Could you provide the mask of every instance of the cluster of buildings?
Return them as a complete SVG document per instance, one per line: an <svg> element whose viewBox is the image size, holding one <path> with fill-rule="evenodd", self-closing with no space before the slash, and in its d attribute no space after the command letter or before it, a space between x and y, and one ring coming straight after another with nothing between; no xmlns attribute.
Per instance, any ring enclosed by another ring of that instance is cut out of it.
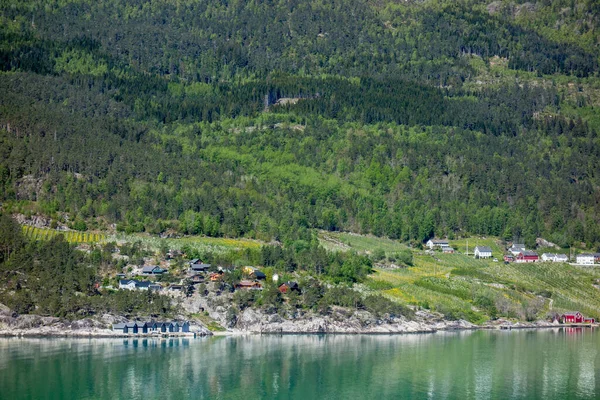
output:
<svg viewBox="0 0 600 400"><path fill-rule="evenodd" d="M166 322L159 322L152 321L148 322L134 322L114 324L113 327L113 331L119 332L125 334L147 334L190 333L190 324L188 321L180 322L176 321Z"/></svg>
<svg viewBox="0 0 600 400"><path fill-rule="evenodd" d="M569 258L566 254L558 253L544 253L540 256L537 252L526 249L524 244L514 243L508 250L508 254L504 255L503 260L507 262L527 263L534 262L550 262L565 263L569 262ZM583 253L575 256L575 263L579 265L591 265L600 264L600 253ZM426 246L431 250L438 249L445 253L454 253L454 249L449 244L449 240L439 239L431 239L426 242ZM492 249L487 246L476 246L474 252L475 259L485 259L492 258Z"/></svg>
<svg viewBox="0 0 600 400"><path fill-rule="evenodd" d="M444 253L449 254L453 254L455 251L449 244L448 240L442 239L430 239L426 244L427 247L431 250L438 248Z"/></svg>
<svg viewBox="0 0 600 400"><path fill-rule="evenodd" d="M578 323L591 324L595 323L595 319L593 318L586 318L578 311L574 311L576 312L570 312L563 314L560 318L560 322L565 323Z"/></svg>

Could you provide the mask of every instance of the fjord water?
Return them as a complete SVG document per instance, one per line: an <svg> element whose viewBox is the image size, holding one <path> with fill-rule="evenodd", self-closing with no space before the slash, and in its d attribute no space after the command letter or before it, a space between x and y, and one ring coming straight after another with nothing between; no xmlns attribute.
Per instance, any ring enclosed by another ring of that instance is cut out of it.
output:
<svg viewBox="0 0 600 400"><path fill-rule="evenodd" d="M0 339L0 399L251 399L256 398L331 399L466 398L559 399L574 398L591 399L600 397L600 333L591 329L558 329L531 331L484 331L385 336L313 335L224 337L185 339Z"/></svg>

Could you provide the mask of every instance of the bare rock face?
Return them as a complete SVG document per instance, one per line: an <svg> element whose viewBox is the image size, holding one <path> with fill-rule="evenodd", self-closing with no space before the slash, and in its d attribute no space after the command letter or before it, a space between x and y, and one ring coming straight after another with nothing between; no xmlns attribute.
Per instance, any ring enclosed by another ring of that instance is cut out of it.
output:
<svg viewBox="0 0 600 400"><path fill-rule="evenodd" d="M542 247L553 247L557 249L560 249L560 247L554 243L553 243L542 238L537 238L536 241L537 246Z"/></svg>
<svg viewBox="0 0 600 400"><path fill-rule="evenodd" d="M252 333L346 333L350 334L365 333L408 333L433 332L437 330L471 329L476 326L464 320L454 321L446 321L436 315L430 314L417 315L414 320L409 320L404 317L393 317L387 316L378 318L365 311L355 311L339 308L333 308L331 313L325 316L309 313L293 318L285 318L277 314L266 314L260 310L248 308L239 316L234 330Z"/></svg>
<svg viewBox="0 0 600 400"><path fill-rule="evenodd" d="M10 308L1 303L0 304L0 315L8 315L12 313Z"/></svg>
<svg viewBox="0 0 600 400"><path fill-rule="evenodd" d="M492 15L496 14L502 10L503 5L501 1L495 1L489 4L488 4L486 8L489 14Z"/></svg>

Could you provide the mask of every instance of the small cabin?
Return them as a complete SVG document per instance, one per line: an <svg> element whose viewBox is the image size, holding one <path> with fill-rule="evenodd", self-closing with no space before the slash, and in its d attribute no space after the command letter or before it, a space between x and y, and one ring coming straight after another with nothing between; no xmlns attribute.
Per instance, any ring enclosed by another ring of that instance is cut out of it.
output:
<svg viewBox="0 0 600 400"><path fill-rule="evenodd" d="M114 331L118 331L124 333L128 333L128 331L127 324L123 323L119 323L117 324L113 324L112 329Z"/></svg>
<svg viewBox="0 0 600 400"><path fill-rule="evenodd" d="M289 292L291 291L295 291L299 292L299 286L297 282L293 282L292 281L281 284L278 288L279 291L284 294Z"/></svg>
<svg viewBox="0 0 600 400"><path fill-rule="evenodd" d="M211 266L210 264L202 263L199 262L197 263L190 264L190 270L194 272L204 272L209 270Z"/></svg>
<svg viewBox="0 0 600 400"><path fill-rule="evenodd" d="M190 332L190 323L188 321L184 321L181 325L181 332L187 333Z"/></svg>
<svg viewBox="0 0 600 400"><path fill-rule="evenodd" d="M142 274L147 275L161 275L167 271L163 269L158 266L144 266L142 270Z"/></svg>
<svg viewBox="0 0 600 400"><path fill-rule="evenodd" d="M258 282L251 281L245 280L243 280L238 283L235 286L236 289L261 289L262 285Z"/></svg>
<svg viewBox="0 0 600 400"><path fill-rule="evenodd" d="M566 313L561 316L561 319L562 323L583 323L584 319L583 315L579 312L569 312L571 313Z"/></svg>
<svg viewBox="0 0 600 400"><path fill-rule="evenodd" d="M215 282L220 280L223 276L223 272L214 272L216 273L211 273L209 277L210 281Z"/></svg>

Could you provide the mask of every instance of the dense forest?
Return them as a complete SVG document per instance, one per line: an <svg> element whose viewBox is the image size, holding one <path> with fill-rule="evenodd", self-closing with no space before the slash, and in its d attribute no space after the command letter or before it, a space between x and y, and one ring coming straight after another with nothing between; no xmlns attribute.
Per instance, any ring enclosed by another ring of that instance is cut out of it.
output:
<svg viewBox="0 0 600 400"><path fill-rule="evenodd" d="M522 238L531 246L540 235L560 245L600 245L600 119L596 116L600 101L600 4L596 1L545 0L529 3L518 1L434 0L407 2L350 0L316 1L108 1L16 0L0 4L0 202L7 213L42 214L76 229L110 229L133 232L198 234L308 243L313 242L313 229L354 231L410 241L475 234Z"/></svg>

